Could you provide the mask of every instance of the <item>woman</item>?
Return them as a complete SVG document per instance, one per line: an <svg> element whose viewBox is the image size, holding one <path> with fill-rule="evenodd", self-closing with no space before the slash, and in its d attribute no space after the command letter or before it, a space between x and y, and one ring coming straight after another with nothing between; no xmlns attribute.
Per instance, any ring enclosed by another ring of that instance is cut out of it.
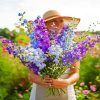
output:
<svg viewBox="0 0 100 100"><path fill-rule="evenodd" d="M79 72L80 62L75 62L73 65L77 68L70 68L70 70L66 70L71 72L71 74L67 75L68 74L63 75L59 78L57 79L53 79L48 76L45 77L45 79L43 79L39 76L35 74L33 73L35 72L30 71L29 76L29 80L34 83L35 83L37 84L33 84L32 92L31 93L30 100L76 100L75 94L73 86L78 80L79 78ZM49 10L51 11L47 11L44 15L43 17L45 21L45 23L49 32L50 32L50 29L54 26L56 31L58 32L56 33L61 32L61 30L65 22L70 25L70 24L73 20L73 18L72 17L68 17L60 16L60 15L57 11L53 10ZM47 98L46 93L47 88L63 88L65 89L67 93L65 94L63 94L59 96L48 96ZM80 19L76 18L75 18L74 22L76 19L77 24L76 25L79 23ZM76 27L74 24L74 28Z"/></svg>

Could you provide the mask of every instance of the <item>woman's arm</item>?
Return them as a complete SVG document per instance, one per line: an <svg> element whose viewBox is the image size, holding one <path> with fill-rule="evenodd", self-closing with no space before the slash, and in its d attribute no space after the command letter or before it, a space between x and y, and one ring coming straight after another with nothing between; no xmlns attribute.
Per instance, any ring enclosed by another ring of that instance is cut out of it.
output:
<svg viewBox="0 0 100 100"><path fill-rule="evenodd" d="M68 81L69 85L76 83L79 79L79 73L80 65L80 61L75 62L73 65L75 67L70 69L71 73L72 74L69 74L68 78L66 80Z"/></svg>
<svg viewBox="0 0 100 100"><path fill-rule="evenodd" d="M50 85L50 84L45 82L40 76L36 74L31 70L29 72L28 78L32 83L36 83L37 84L45 87L49 87Z"/></svg>

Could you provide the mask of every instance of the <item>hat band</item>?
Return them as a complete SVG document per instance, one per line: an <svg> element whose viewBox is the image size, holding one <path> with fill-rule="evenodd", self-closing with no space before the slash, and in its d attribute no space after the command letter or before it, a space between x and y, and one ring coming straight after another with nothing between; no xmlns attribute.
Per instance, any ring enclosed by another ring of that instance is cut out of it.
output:
<svg viewBox="0 0 100 100"><path fill-rule="evenodd" d="M44 20L48 20L53 18L60 17L59 15L53 15L55 16L50 16L46 18L44 18Z"/></svg>

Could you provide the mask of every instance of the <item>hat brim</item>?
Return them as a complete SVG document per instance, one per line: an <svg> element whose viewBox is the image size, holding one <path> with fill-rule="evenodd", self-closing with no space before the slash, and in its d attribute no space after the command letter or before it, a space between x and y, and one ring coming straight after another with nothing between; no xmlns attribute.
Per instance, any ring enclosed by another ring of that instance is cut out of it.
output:
<svg viewBox="0 0 100 100"><path fill-rule="evenodd" d="M45 22L49 21L53 19L59 18L59 17L63 19L65 24L69 26L70 28L75 29L79 23L80 22L80 18L71 17L67 16L54 16L52 17L51 17L47 19L45 19Z"/></svg>

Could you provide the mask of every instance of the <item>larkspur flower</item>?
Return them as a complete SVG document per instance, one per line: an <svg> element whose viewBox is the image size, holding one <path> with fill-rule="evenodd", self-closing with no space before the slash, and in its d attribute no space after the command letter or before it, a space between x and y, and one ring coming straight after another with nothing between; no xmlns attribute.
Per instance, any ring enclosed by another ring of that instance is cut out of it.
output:
<svg viewBox="0 0 100 100"><path fill-rule="evenodd" d="M31 42L31 44L34 46L32 47L39 48L37 47L41 48L45 53L50 45L50 40L48 36L49 33L48 33L45 25L43 19L40 18L40 17L35 20L33 25L35 26L33 26L34 28L33 32L32 32L29 34Z"/></svg>
<svg viewBox="0 0 100 100"><path fill-rule="evenodd" d="M39 74L39 66L38 68L35 64L31 63L27 65L29 66L29 67L35 74Z"/></svg>
<svg viewBox="0 0 100 100"><path fill-rule="evenodd" d="M51 56L55 56L53 62L55 62L57 65L59 61L59 58L62 56L63 50L59 45L50 45L52 46L48 48L48 52Z"/></svg>
<svg viewBox="0 0 100 100"><path fill-rule="evenodd" d="M24 18L23 23L27 23L27 19L25 19Z"/></svg>
<svg viewBox="0 0 100 100"><path fill-rule="evenodd" d="M21 23L22 26L24 26L24 23Z"/></svg>
<svg viewBox="0 0 100 100"><path fill-rule="evenodd" d="M58 42L64 50L64 51L72 49L74 43L73 38L75 37L75 33L71 30L69 30L71 29L67 27L69 26L64 26L64 27L61 32L61 36L60 34L57 41L58 41Z"/></svg>
<svg viewBox="0 0 100 100"><path fill-rule="evenodd" d="M46 57L41 49L37 48L37 49L32 48L28 48L28 49L24 51L22 56L25 58L26 62L30 62L36 64L37 67L38 65L39 69L43 69L41 68L45 67L44 61L46 60Z"/></svg>

